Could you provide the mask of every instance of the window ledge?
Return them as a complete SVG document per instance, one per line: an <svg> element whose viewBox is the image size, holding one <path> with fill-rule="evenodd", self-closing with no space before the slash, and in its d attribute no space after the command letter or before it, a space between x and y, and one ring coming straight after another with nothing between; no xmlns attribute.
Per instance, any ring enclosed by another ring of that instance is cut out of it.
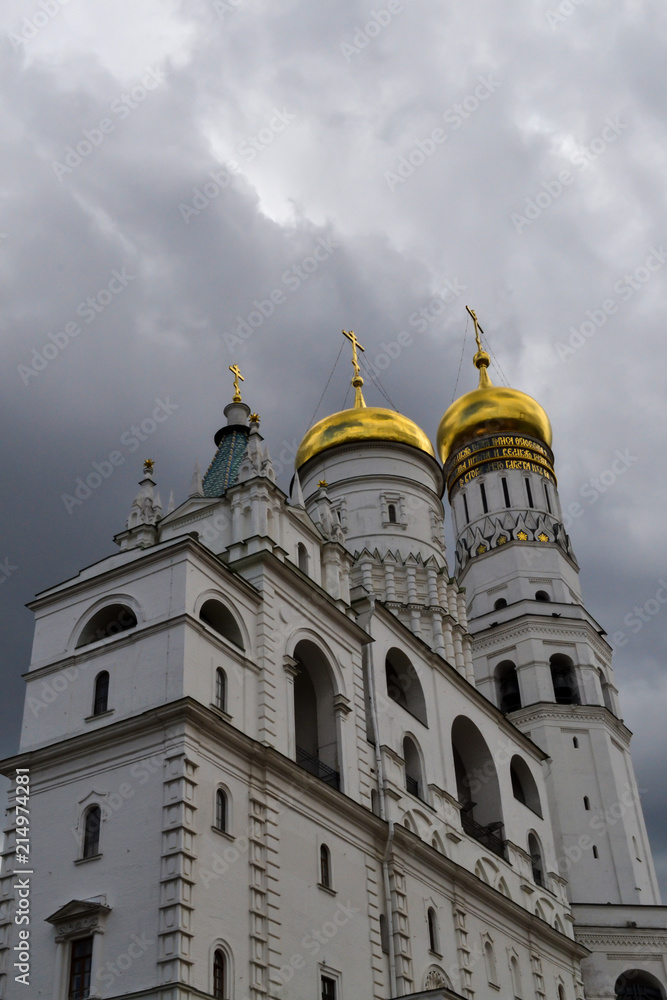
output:
<svg viewBox="0 0 667 1000"><path fill-rule="evenodd" d="M210 703L210 708L214 710L217 715L225 719L225 721L231 722L233 717L228 712L224 710L219 708L215 703Z"/></svg>
<svg viewBox="0 0 667 1000"><path fill-rule="evenodd" d="M115 709L111 708L104 712L103 713L95 714L85 717L84 721L87 723L93 721L105 718L115 713Z"/></svg>
<svg viewBox="0 0 667 1000"><path fill-rule="evenodd" d="M103 856L101 853L97 853L97 854L82 858L75 859L74 864L77 865L81 865L90 862L98 860Z"/></svg>
<svg viewBox="0 0 667 1000"><path fill-rule="evenodd" d="M327 886L320 882L317 884L318 888L327 893L333 896L337 896L337 892L331 887Z"/></svg>
<svg viewBox="0 0 667 1000"><path fill-rule="evenodd" d="M211 828L215 833L221 836L230 841L235 841L235 836L226 831L219 828L213 825L212 824Z"/></svg>
<svg viewBox="0 0 667 1000"><path fill-rule="evenodd" d="M433 949L429 949L429 954L439 959L440 960L442 960L442 954Z"/></svg>

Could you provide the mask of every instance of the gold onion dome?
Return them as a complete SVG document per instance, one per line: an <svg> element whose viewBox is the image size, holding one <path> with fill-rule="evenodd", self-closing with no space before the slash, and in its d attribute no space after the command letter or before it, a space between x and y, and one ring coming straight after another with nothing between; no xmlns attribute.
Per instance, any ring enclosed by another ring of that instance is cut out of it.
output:
<svg viewBox="0 0 667 1000"><path fill-rule="evenodd" d="M331 415L316 423L304 436L296 455L295 465L298 470L310 459L324 451L339 445L374 441L381 442L393 442L411 446L424 452L435 459L435 452L427 435L411 420L398 412L379 407L367 407L362 394L363 379L359 374L356 351L358 346L363 351L353 332L349 333L343 332L353 343L355 374L351 384L355 389L354 406Z"/></svg>
<svg viewBox="0 0 667 1000"><path fill-rule="evenodd" d="M478 340L478 350L473 360L480 373L478 388L462 396L451 405L442 418L437 432L437 447L441 462L445 464L454 451L477 439L491 435L518 434L536 438L550 448L552 441L552 430L548 416L540 404L530 396L516 389L493 385L487 371L490 361L489 355L481 349L481 344Z"/></svg>

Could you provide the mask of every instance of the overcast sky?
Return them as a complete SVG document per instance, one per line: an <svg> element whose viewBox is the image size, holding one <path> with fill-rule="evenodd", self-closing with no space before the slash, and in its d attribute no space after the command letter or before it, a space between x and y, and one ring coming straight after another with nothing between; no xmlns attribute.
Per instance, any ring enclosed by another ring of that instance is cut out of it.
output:
<svg viewBox="0 0 667 1000"><path fill-rule="evenodd" d="M196 456L206 468L231 390L230 363L242 368L244 399L262 415L262 430L287 486L296 446L307 429L339 353L342 327L355 329L394 404L435 438L438 421L455 396L475 386L470 327L460 372L468 304L475 308L508 383L537 397L551 416L560 493L579 563L587 606L616 641L615 668L658 868L667 886L666 698L665 643L665 442L664 372L667 266L665 104L666 10L639 0L587 0L443 3L435 0L306 2L302 0L139 0L123 4L92 0L7 0L0 8L0 171L2 449L0 584L3 696L0 712L0 753L16 751L32 618L23 606L33 595L114 550L112 535L123 528L145 457L153 457L162 498L185 499ZM346 347L317 416L343 407L351 370ZM74 489L115 451L123 460L78 504ZM383 399L367 378L366 401L382 406Z"/></svg>

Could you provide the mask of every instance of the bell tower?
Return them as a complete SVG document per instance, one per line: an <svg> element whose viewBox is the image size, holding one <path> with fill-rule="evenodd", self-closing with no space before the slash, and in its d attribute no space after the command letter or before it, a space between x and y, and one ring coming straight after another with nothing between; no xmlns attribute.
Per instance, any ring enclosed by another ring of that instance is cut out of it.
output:
<svg viewBox="0 0 667 1000"><path fill-rule="evenodd" d="M631 734L622 722L606 633L584 606L574 552L562 521L548 415L534 399L516 389L493 386L488 373L490 358L482 346L478 319L471 310L477 343L474 365L479 371L479 387L455 401L441 420L437 442L453 517L458 583L465 588L477 688L549 755L550 805L558 848L560 875L568 881L572 903L658 904L659 895L629 750Z"/></svg>

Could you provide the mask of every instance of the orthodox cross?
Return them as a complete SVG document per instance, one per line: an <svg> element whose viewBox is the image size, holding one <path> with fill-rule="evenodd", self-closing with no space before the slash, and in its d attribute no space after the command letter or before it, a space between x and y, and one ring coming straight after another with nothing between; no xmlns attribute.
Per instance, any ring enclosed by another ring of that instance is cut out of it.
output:
<svg viewBox="0 0 667 1000"><path fill-rule="evenodd" d="M481 351L483 350L481 342L480 333L483 333L481 326L479 326L478 320L475 311L466 306L467 311L473 320L475 329L475 336L478 350Z"/></svg>
<svg viewBox="0 0 667 1000"><path fill-rule="evenodd" d="M355 372L355 378L359 376L360 366L358 362L357 348L362 351L365 350L358 340L354 332L355 331L347 331L343 330L342 333L352 343L353 355L352 362Z"/></svg>
<svg viewBox="0 0 667 1000"><path fill-rule="evenodd" d="M234 387L235 393L233 398L233 402L237 403L242 401L239 384L239 379L244 382L244 377L242 376L238 365L234 364L235 365L229 366L229 370L234 374Z"/></svg>

